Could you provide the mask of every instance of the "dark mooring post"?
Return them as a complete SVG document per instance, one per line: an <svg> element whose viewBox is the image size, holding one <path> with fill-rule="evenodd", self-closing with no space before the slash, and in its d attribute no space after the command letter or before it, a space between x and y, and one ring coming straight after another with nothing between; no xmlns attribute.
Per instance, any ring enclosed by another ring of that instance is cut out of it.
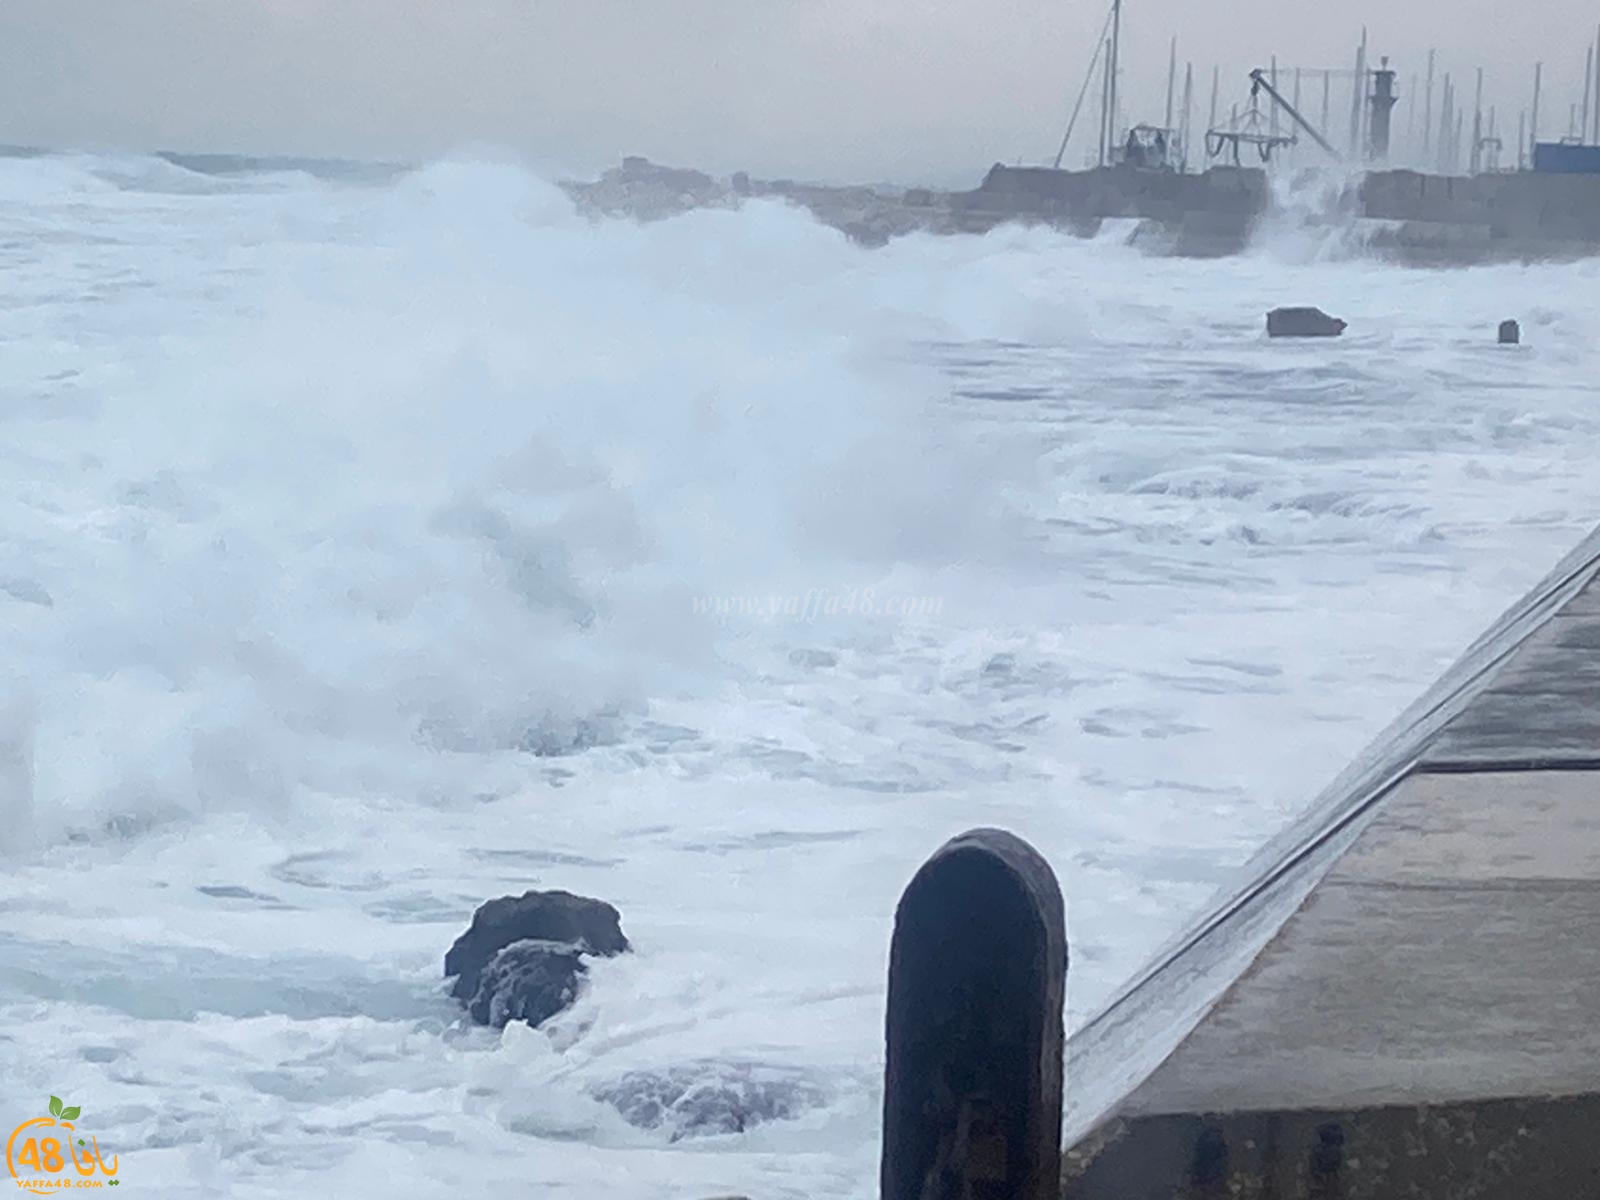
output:
<svg viewBox="0 0 1600 1200"><path fill-rule="evenodd" d="M1063 1009L1067 954L1062 896L1050 865L1024 841L1004 831L981 829L954 838L929 859L907 886L897 910L890 958L881 1188L882 1200L1059 1200L1063 1087Z"/></svg>

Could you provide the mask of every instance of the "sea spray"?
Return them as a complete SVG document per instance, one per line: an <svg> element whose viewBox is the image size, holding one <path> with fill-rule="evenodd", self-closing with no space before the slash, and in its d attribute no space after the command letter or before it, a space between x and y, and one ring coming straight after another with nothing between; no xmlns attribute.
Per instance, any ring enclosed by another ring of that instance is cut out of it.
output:
<svg viewBox="0 0 1600 1200"><path fill-rule="evenodd" d="M1405 273L1361 261L1172 261L1039 229L904 239L870 252L780 204L639 225L581 220L549 184L504 162L456 160L369 185L235 162L224 177L162 159L0 160L8 264L0 486L0 650L34 718L6 716L0 741L33 745L32 838L0 871L0 1053L17 1094L79 1096L144 1186L167 1198L364 1193L393 1177L423 1200L474 1189L568 1197L869 1197L876 1172L885 954L895 901L911 871L952 832L985 823L1015 829L1049 856L1069 896L1076 1026L1489 620L1590 527L1600 483L1592 265ZM443 953L483 899L533 888L567 888L621 908L637 953L594 965L586 993L552 1027L507 1038L463 1028L438 979ZM682 1123L628 1124L638 1096L742 1095L745 1080L788 1082L782 1119L674 1144ZM811 606L815 619L695 611L704 597L864 596L868 588L915 611ZM1291 303L1320 303L1353 323L1336 348L1268 344L1262 314ZM1504 355L1486 335L1508 313L1524 318L1527 353Z"/></svg>

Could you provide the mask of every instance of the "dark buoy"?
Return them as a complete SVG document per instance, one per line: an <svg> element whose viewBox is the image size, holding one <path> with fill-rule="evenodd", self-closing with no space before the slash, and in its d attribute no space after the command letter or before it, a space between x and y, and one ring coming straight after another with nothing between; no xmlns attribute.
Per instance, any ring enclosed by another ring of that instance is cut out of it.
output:
<svg viewBox="0 0 1600 1200"><path fill-rule="evenodd" d="M1502 345L1515 345L1520 343L1520 327L1518 322L1514 320L1507 320L1500 323L1498 330L1498 343Z"/></svg>
<svg viewBox="0 0 1600 1200"><path fill-rule="evenodd" d="M1063 1090L1063 1008L1067 955L1063 904L1057 880L1047 862L1024 841L1004 831L979 829L954 838L929 859L908 885L897 908L890 960L881 1186L881 1200L1059 1200Z"/></svg>
<svg viewBox="0 0 1600 1200"><path fill-rule="evenodd" d="M1339 337L1347 327L1347 323L1314 307L1286 307L1273 310L1267 314L1267 330L1269 337Z"/></svg>

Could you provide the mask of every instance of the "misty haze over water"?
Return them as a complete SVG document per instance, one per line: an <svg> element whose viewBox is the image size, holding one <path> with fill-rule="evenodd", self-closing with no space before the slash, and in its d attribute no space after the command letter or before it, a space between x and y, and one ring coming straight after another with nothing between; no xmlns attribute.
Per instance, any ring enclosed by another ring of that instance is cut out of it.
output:
<svg viewBox="0 0 1600 1200"><path fill-rule="evenodd" d="M95 150L209 152L425 161L475 142L509 147L548 177L591 174L629 153L724 174L743 169L761 176L971 187L991 163L1051 160L1104 24L1106 6L1022 0L955 0L933 7L896 0L705 0L653 5L607 0L575 5L546 0L237 0L224 6L153 0L132 6L88 0L11 0L0 14L0 142ZM1176 37L1179 73L1194 64L1196 122L1208 118L1213 70L1219 72L1218 119L1247 104L1248 71L1277 62L1286 92L1300 70L1308 110L1321 119L1321 71L1333 71L1330 134L1342 146L1357 48L1366 29L1370 67L1386 56L1398 76L1397 147L1421 163L1424 117L1439 119L1446 73L1471 126L1477 70L1485 72L1483 108L1508 144L1532 99L1534 66L1543 63L1542 135L1561 138L1584 94L1586 49L1596 44L1597 13L1584 0L1549 0L1533 10L1484 1L1377 6L1303 6L1249 0L1224 6L1129 0L1122 17L1121 113L1125 124L1164 121L1171 39ZM1079 166L1094 144L1090 119L1075 138L1067 162ZM1429 52L1435 52L1435 91L1424 95Z"/></svg>

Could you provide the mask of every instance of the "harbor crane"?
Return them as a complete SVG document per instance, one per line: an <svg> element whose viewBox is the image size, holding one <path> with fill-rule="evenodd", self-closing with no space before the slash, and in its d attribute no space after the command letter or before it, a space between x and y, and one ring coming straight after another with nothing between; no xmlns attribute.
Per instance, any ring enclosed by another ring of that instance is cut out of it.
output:
<svg viewBox="0 0 1600 1200"><path fill-rule="evenodd" d="M1343 161L1341 155L1307 119L1270 83L1264 70L1257 68L1250 73L1252 84L1252 99L1263 90L1303 130L1325 151L1336 161Z"/></svg>

